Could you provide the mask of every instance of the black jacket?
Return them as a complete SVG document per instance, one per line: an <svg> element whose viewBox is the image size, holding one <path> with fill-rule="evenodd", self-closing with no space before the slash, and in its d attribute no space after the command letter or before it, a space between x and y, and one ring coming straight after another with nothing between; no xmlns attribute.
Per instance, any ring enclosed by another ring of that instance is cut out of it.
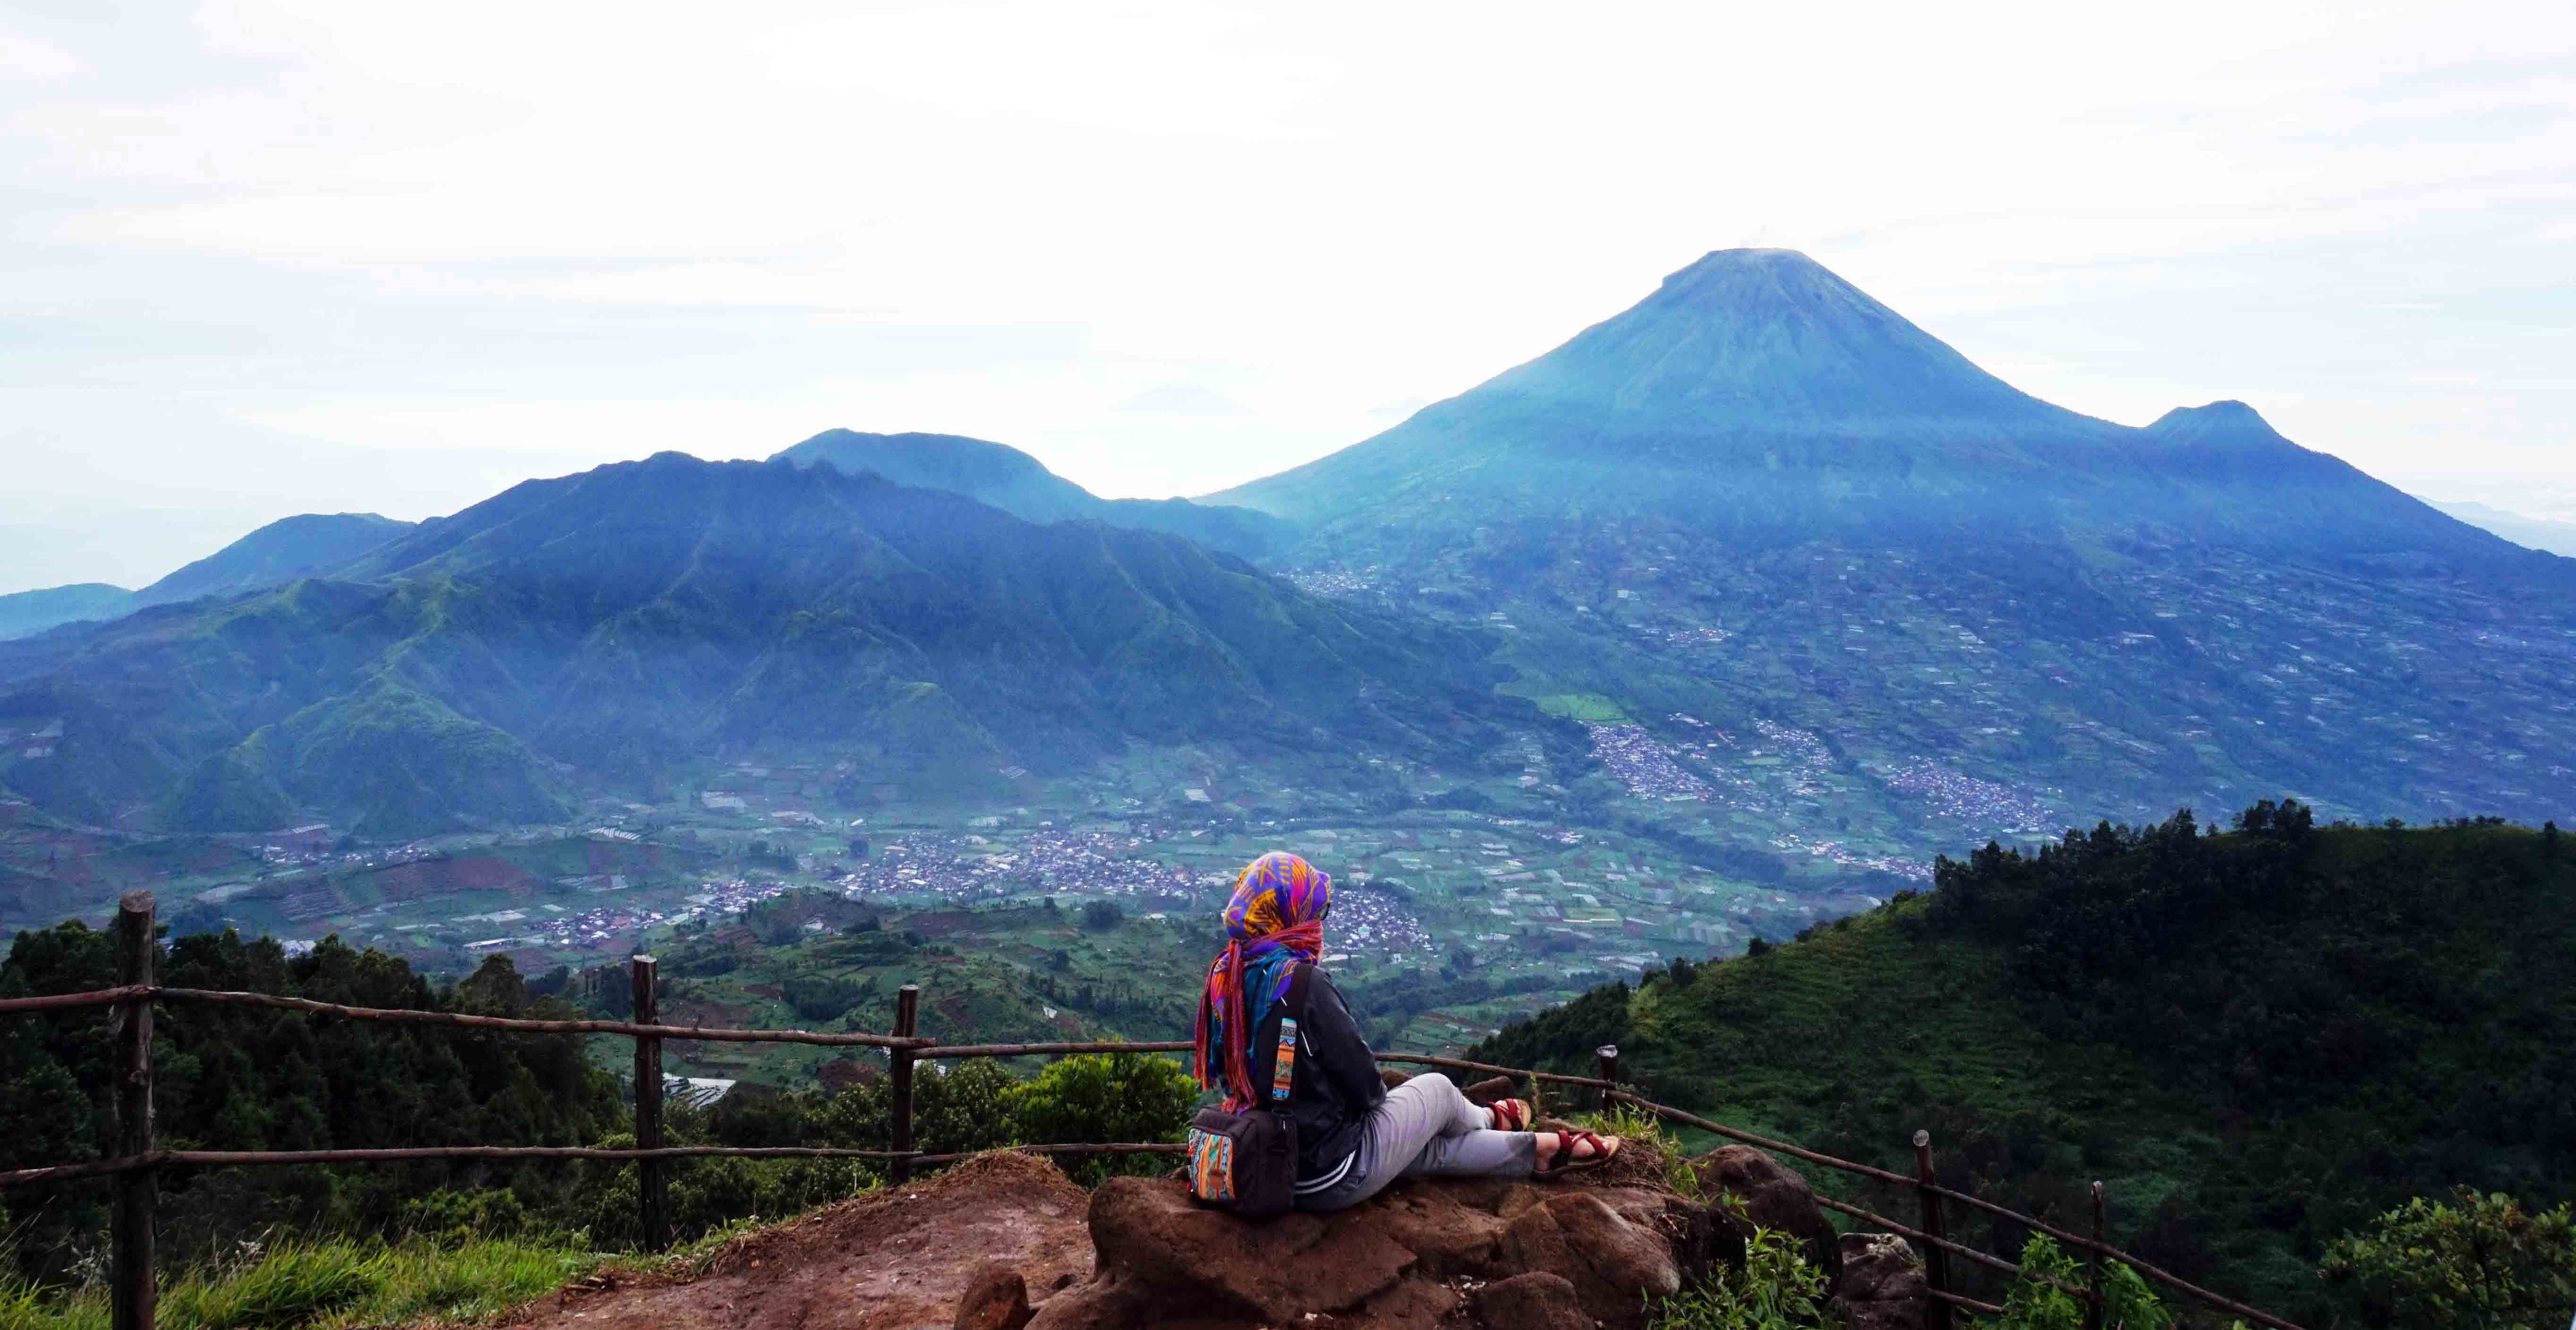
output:
<svg viewBox="0 0 2576 1330"><path fill-rule="evenodd" d="M1251 1048L1251 1069L1262 1107L1269 1106L1282 1018L1297 1018L1297 1052L1292 1071L1289 1113L1297 1128L1299 1148L1298 1180L1302 1183L1334 1175L1356 1151L1365 1122L1386 1093L1371 1052L1334 985L1320 968L1300 961L1293 970L1287 994L1261 1021Z"/></svg>

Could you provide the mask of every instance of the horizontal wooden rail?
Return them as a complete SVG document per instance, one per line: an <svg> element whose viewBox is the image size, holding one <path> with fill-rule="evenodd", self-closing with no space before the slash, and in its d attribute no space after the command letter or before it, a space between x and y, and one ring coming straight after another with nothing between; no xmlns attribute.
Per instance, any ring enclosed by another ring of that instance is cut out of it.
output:
<svg viewBox="0 0 2576 1330"><path fill-rule="evenodd" d="M0 1013L28 1012L108 1006L135 1001L152 995L157 991L151 985L134 985L118 988L76 993L14 998L0 998Z"/></svg>
<svg viewBox="0 0 2576 1330"><path fill-rule="evenodd" d="M1193 1041L1144 1041L1138 1042L1094 1041L1020 1044L934 1045L913 1049L913 1056L918 1060L985 1058L1021 1056L1056 1056L1072 1054L1130 1052L1179 1052L1193 1050Z"/></svg>
<svg viewBox="0 0 2576 1330"><path fill-rule="evenodd" d="M931 1041L864 1032L826 1032L669 1026L598 1020L545 1020L497 1017L420 1010L358 1007L269 994L161 987L154 992L160 999L217 1004L266 1006L355 1019L430 1024L542 1034L599 1034L717 1042L773 1042L829 1046L914 1047Z"/></svg>
<svg viewBox="0 0 2576 1330"><path fill-rule="evenodd" d="M1670 1120L1731 1139L1833 1168L1910 1188L1918 1186L1916 1180L1882 1169L1822 1154L1731 1127L1647 1100L1627 1092L1614 1090L1609 1094L1612 1099L1630 1104Z"/></svg>
<svg viewBox="0 0 2576 1330"><path fill-rule="evenodd" d="M1400 1053L1375 1053L1376 1061L1474 1071L1532 1079L1544 1082L1613 1090L1616 1083L1608 1080L1502 1066L1440 1056Z"/></svg>
<svg viewBox="0 0 2576 1330"><path fill-rule="evenodd" d="M1934 1186L1930 1191L2048 1235L2081 1250L2096 1251L2205 1304L2275 1330L2303 1330L2300 1326L2188 1282L2119 1249L2065 1231L2038 1219L1954 1189ZM1910 1188L1921 1187L1917 1180L1862 1164L1822 1154L1719 1124L1623 1091L1613 1091L1611 1096L1673 1121L1832 1168ZM1979 1252L1970 1257L1989 1263L1997 1259ZM1870 1221L1899 1231L1891 1222L1874 1218ZM1903 1234L1918 1239L1922 1236L1907 1228ZM1945 1242L1945 1248L1962 1250Z"/></svg>
<svg viewBox="0 0 2576 1330"><path fill-rule="evenodd" d="M2088 1295L2081 1287L2055 1278L2031 1273L2014 1263L1945 1237L1935 1237L1902 1223L1830 1197L1820 1195L1815 1198L1820 1206L1848 1215L1871 1226L1910 1240L1960 1255L1973 1262L2013 1277L2030 1279L2049 1284L2080 1299Z"/></svg>
<svg viewBox="0 0 2576 1330"><path fill-rule="evenodd" d="M918 1155L910 1161L917 1167L944 1165L974 1157L978 1154L1012 1152L1075 1155L1111 1155L1186 1154L1187 1146L1177 1143L1111 1143L1107 1144L1042 1144L1007 1146L984 1151Z"/></svg>
<svg viewBox="0 0 2576 1330"><path fill-rule="evenodd" d="M1980 1301L1965 1295L1942 1290L1926 1289L1930 1296L1941 1301L1987 1315L2000 1315L2004 1309L2000 1306Z"/></svg>
<svg viewBox="0 0 2576 1330"><path fill-rule="evenodd" d="M1195 1050L1194 1040L1118 1042L1110 1041L966 1045L932 1045L913 1049L913 1057L922 1060L1128 1052L1187 1052ZM1543 1082L1609 1089L1616 1083L1607 1080L1510 1067L1432 1055L1401 1053L1376 1053L1378 1062L1418 1065L1482 1072L1520 1078L1534 1078Z"/></svg>
<svg viewBox="0 0 2576 1330"><path fill-rule="evenodd" d="M456 1145L441 1146L300 1151L223 1151L167 1150L84 1163L0 1173L0 1186L73 1179L170 1166L226 1167L388 1163L437 1159L578 1159L614 1161L696 1157L894 1159L910 1152L830 1147L669 1146L652 1149L630 1148Z"/></svg>
<svg viewBox="0 0 2576 1330"><path fill-rule="evenodd" d="M2094 1251L2131 1267L2137 1272L2228 1313L2277 1330L2302 1330L2299 1326L2196 1285L2121 1250L1972 1195L1937 1186L1931 1189L1940 1195L2049 1236L2077 1250Z"/></svg>

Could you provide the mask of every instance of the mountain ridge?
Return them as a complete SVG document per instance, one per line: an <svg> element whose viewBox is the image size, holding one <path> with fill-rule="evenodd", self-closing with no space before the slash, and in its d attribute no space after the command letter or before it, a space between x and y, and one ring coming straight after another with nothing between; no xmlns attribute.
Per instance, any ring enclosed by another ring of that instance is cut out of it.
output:
<svg viewBox="0 0 2576 1330"><path fill-rule="evenodd" d="M1011 446L967 436L926 433L873 434L839 428L823 431L772 456L802 466L828 464L850 475L869 471L901 484L960 493L1032 522L1095 520L1115 526L1179 535L1241 557L1258 559L1282 549L1292 534L1287 524L1258 510L1202 504L1181 498L1105 500L1049 470L1036 458Z"/></svg>
<svg viewBox="0 0 2576 1330"><path fill-rule="evenodd" d="M1087 522L1034 525L962 496L785 463L713 462L667 453L517 486L452 516L423 524L324 577L233 600L157 607L118 624L0 651L0 721L65 727L39 757L0 752L0 784L58 815L105 823L145 801L174 829L255 831L310 812L373 838L565 816L575 781L645 789L708 754L823 747L912 780L991 785L998 767L1072 768L1130 742L1214 741L1289 749L1338 735L1384 750L1449 751L1515 705L1486 695L1492 677L1454 634L1325 603L1230 556L1166 535Z"/></svg>
<svg viewBox="0 0 2576 1330"><path fill-rule="evenodd" d="M329 569L363 553L415 525L371 513L300 514L263 525L212 554L192 562L136 591L103 584L79 584L0 596L0 641L33 635L63 624L114 620L148 607L212 596L246 593Z"/></svg>

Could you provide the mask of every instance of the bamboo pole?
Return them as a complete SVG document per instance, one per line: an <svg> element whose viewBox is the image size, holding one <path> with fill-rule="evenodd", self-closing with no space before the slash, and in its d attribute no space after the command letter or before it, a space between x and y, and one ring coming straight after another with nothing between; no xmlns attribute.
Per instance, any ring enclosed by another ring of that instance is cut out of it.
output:
<svg viewBox="0 0 2576 1330"><path fill-rule="evenodd" d="M114 943L121 987L144 994L117 1007L120 1076L115 1089L115 1118L118 1155L148 1159L154 1152L152 1043L155 1011L148 990L155 977L157 953L155 897L150 891L129 892L120 900ZM148 1163L117 1173L111 1237L112 1253L111 1322L115 1330L153 1330L157 1315L154 1212L157 1195L156 1171Z"/></svg>

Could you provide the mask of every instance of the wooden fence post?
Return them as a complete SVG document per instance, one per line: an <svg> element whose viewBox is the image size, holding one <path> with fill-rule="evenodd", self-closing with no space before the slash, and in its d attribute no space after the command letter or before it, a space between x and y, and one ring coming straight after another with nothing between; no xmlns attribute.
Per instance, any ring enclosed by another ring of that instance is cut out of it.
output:
<svg viewBox="0 0 2576 1330"><path fill-rule="evenodd" d="M1937 1184L1928 1129L1918 1129L1912 1139L1916 1155L1918 1188L1921 1207L1921 1229L1930 1238L1945 1239L1941 1199L1933 1189ZM1950 1292L1948 1252L1936 1244L1927 1243L1924 1256L1929 1287L1936 1292ZM1951 1303L1936 1296L1929 1302L1927 1322L1930 1330L1950 1330L1953 1320Z"/></svg>
<svg viewBox="0 0 2576 1330"><path fill-rule="evenodd" d="M664 1113L662 1041L658 1036L636 1036L634 1064L636 1144L640 1149L658 1149L664 1146ZM656 1157L636 1160L641 1244L645 1250L659 1252L667 1248L671 1238L667 1191L667 1161ZM654 956L637 954L630 959L633 1020L640 1025L658 1024L657 961Z"/></svg>
<svg viewBox="0 0 2576 1330"><path fill-rule="evenodd" d="M2092 1220L2092 1237L2096 1247L2087 1253L2087 1275L2086 1284L2088 1296L2087 1330L2103 1330L2105 1315L2102 1246L2107 1243L2106 1201L2104 1184L2097 1180L2090 1185Z"/></svg>
<svg viewBox="0 0 2576 1330"><path fill-rule="evenodd" d="M914 1057L911 1046L890 1049L890 1078L892 1125L891 1149L899 1153L915 1149L913 1114ZM893 1035L911 1039L916 1033L919 990L917 985L906 984L899 987ZM910 1180L911 1159L899 1155L889 1163L890 1180L897 1186Z"/></svg>
<svg viewBox="0 0 2576 1330"><path fill-rule="evenodd" d="M156 1171L148 1166L116 1174L112 1234L112 1324L115 1330L153 1330L157 1315L155 1237ZM125 1157L148 1156L154 1151L152 1048L155 1004L149 995L121 1005L117 1012L120 1075L115 1095L116 1154ZM150 890L125 893L119 904L114 943L120 986L147 986L156 983L156 900Z"/></svg>
<svg viewBox="0 0 2576 1330"><path fill-rule="evenodd" d="M1620 1056L1618 1047L1614 1044L1600 1046L1596 1049L1597 1073L1598 1079L1616 1083L1619 1077ZM1606 1113L1611 1107L1610 1091L1605 1087L1598 1092L1598 1109Z"/></svg>

